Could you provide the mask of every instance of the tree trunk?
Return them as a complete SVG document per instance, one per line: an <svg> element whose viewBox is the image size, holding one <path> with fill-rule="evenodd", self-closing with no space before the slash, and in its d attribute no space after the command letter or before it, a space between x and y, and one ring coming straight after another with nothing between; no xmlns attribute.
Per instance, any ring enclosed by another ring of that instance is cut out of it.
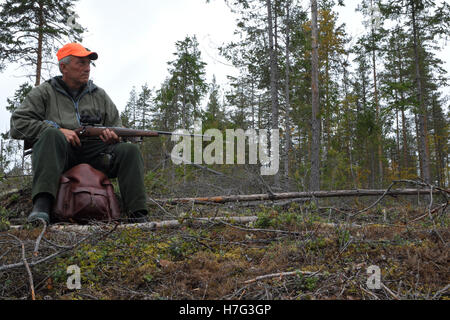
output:
<svg viewBox="0 0 450 320"><path fill-rule="evenodd" d="M251 118L252 116L252 123L251 128L256 129L255 124L255 100L255 96L254 81L251 81L251 100L250 104L251 104L252 113ZM259 130L259 127L258 128Z"/></svg>
<svg viewBox="0 0 450 320"><path fill-rule="evenodd" d="M277 64L276 49L274 46L273 19L272 14L272 7L271 0L266 0L268 19L268 29L269 45L270 67L270 87L271 95L272 117L272 123L271 128L275 130L279 130L279 113L278 90L278 75ZM279 175L277 172L274 176L274 182L277 187L279 184ZM271 152L272 145L269 142L269 152Z"/></svg>
<svg viewBox="0 0 450 320"><path fill-rule="evenodd" d="M382 126L380 116L380 108L378 96L377 80L376 63L376 52L375 37L375 33L373 21L374 19L372 10L372 24L371 28L372 40L372 60L373 70L374 92L374 99L376 110L376 117L377 125L379 125L381 130L377 135L376 144L377 142L378 173L379 171L378 181L379 187L382 187L383 181L383 176L382 141ZM373 8L373 4L371 0L371 5Z"/></svg>
<svg viewBox="0 0 450 320"><path fill-rule="evenodd" d="M398 175L400 179L401 177L400 157L400 139L399 120L399 109L400 108L396 107L396 130L395 128L396 136L396 149L395 162L397 166L396 169L394 166L393 169L396 170ZM396 96L396 102L398 102L398 100ZM396 95L397 96L397 92Z"/></svg>
<svg viewBox="0 0 450 320"><path fill-rule="evenodd" d="M403 148L402 147L403 155L403 165L406 170L409 171L408 149L407 134L406 115L405 114L403 106L401 111L402 117L402 130Z"/></svg>
<svg viewBox="0 0 450 320"><path fill-rule="evenodd" d="M408 149L407 132L407 126L405 112L405 108L402 104L401 111L402 133L402 139L403 143L402 150L403 164L403 168L406 172L409 171ZM397 44L398 69L398 73L399 83L402 84L404 83L403 78L403 65L402 61L400 43L399 44L400 39L398 39ZM405 100L403 89L400 92L400 98L403 104Z"/></svg>
<svg viewBox="0 0 450 320"><path fill-rule="evenodd" d="M382 145L382 125L380 115L380 108L378 96L377 82L376 63L375 50L374 48L372 53L373 65L373 70L374 92L374 97L376 108L376 121L380 131L377 135L376 143L377 143L378 168L379 175L378 179L379 187L382 187L383 183L383 161L382 154L383 156Z"/></svg>
<svg viewBox="0 0 450 320"><path fill-rule="evenodd" d="M312 37L312 81L311 85L312 93L312 134L311 157L311 165L310 188L311 191L315 191L320 190L320 175L319 171L320 165L320 120L319 115L320 111L319 106L319 91L318 68L318 36L317 13L317 0L311 0L311 13L312 19L311 23Z"/></svg>
<svg viewBox="0 0 450 320"><path fill-rule="evenodd" d="M290 1L286 1L286 48L285 52L286 62L285 87L286 110L285 117L285 141L285 153L284 174L286 182L287 183L289 175L289 155L291 147L290 126L290 90L289 92L290 85L289 81L290 73L290 48L289 50L290 42L290 15Z"/></svg>
<svg viewBox="0 0 450 320"><path fill-rule="evenodd" d="M419 145L420 144L419 139L420 134L419 127L419 122L417 113L415 111L414 115L415 125L416 137L417 141L417 145ZM422 158L423 154L419 151L418 153L419 163L419 170L421 174L423 171L422 163L423 164Z"/></svg>
<svg viewBox="0 0 450 320"><path fill-rule="evenodd" d="M207 197L187 198L155 199L154 201L168 204L189 203L205 204L216 203L241 202L244 201L262 201L266 200L271 201L298 198L320 198L343 197L366 196L398 195L416 195L420 194L426 196L430 194L430 189L425 189L410 188L406 189L393 189L389 190L369 189L342 190L326 191L296 192L274 193L273 195L267 194L234 195L215 196ZM439 190L433 189L433 193L439 193ZM148 201L150 205L153 201Z"/></svg>
<svg viewBox="0 0 450 320"><path fill-rule="evenodd" d="M430 162L427 138L426 118L427 112L425 104L424 105L423 89L420 66L418 35L417 29L416 18L416 14L415 1L411 0L410 4L411 6L412 22L414 46L415 69L416 73L417 97L419 105L417 116L418 114L418 147L420 156L421 168L421 175L424 181L428 183L431 181L430 170Z"/></svg>
<svg viewBox="0 0 450 320"><path fill-rule="evenodd" d="M42 63L43 40L43 38L44 18L43 11L44 13L43 2L39 0L38 22L38 45L37 52L36 69L36 73L35 86L41 85L40 84L41 77Z"/></svg>
<svg viewBox="0 0 450 320"><path fill-rule="evenodd" d="M434 148L436 156L436 168L437 182L437 186L445 186L444 175L445 169L445 165L443 153L444 147L441 142L444 137L440 135L441 129L443 132L440 122L441 117L438 109L439 107L438 103L434 95L432 102L433 131L434 131L433 135L434 141Z"/></svg>
<svg viewBox="0 0 450 320"><path fill-rule="evenodd" d="M3 149L4 151L3 146L4 140L2 139L0 139L0 171L1 173L5 173L6 171L6 169L4 165L5 161L4 163Z"/></svg>

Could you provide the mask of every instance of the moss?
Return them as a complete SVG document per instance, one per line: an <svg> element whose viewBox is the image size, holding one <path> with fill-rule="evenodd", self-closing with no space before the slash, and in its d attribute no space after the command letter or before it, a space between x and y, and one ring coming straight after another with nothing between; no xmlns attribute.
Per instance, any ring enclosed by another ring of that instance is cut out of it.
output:
<svg viewBox="0 0 450 320"><path fill-rule="evenodd" d="M221 224L184 225L178 229L160 229L152 231L132 228L116 231L105 238L84 243L75 250L44 265L33 268L36 283L46 283L46 277L50 277L50 285L40 285L37 293L41 298L47 295L62 299L85 299L92 296L102 299L144 298L149 299L266 299L268 292L275 299L368 298L360 291L359 284L365 283L367 276L364 269L375 263L381 268L383 281L389 284L403 282L397 293L411 299L412 292L418 297L429 297L430 292L436 292L446 286L441 282L446 278L447 252L439 240L419 223L409 224L407 228L399 224L393 225L379 224L357 229L331 227L317 222L328 221L320 213L309 206L295 204L286 209L260 208L255 211L260 218L252 227L301 232L294 234L244 230ZM75 264L81 268L82 290L73 292L66 288L67 267ZM274 279L270 278L245 285L245 281L263 275L281 272L291 272L296 270L318 272L322 275L310 277L299 274ZM13 292L13 287L27 288L28 281L25 272L19 281L10 279L10 274L0 274L0 283L4 292ZM24 239L37 239L40 229L29 229L14 233ZM191 216L204 216L205 210L198 208L186 211ZM447 231L439 229L444 237L448 237ZM370 213L358 219L367 219ZM299 214L300 207L304 215ZM401 216L408 213L401 211Z"/></svg>
<svg viewBox="0 0 450 320"><path fill-rule="evenodd" d="M11 225L9 220L11 215L10 214L4 207L0 207L0 232L6 231L9 230L10 226Z"/></svg>

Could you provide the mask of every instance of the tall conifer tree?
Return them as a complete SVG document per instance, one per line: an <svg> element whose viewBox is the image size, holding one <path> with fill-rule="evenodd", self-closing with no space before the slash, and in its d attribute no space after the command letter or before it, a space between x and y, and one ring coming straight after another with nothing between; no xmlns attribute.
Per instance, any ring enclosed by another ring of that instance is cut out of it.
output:
<svg viewBox="0 0 450 320"><path fill-rule="evenodd" d="M6 0L0 6L0 68L5 66L5 63L19 63L24 66L35 69L35 73L33 74L35 85L39 85L42 78L42 69L45 57L51 57L49 60L54 60L51 56L54 51L69 39L72 41L81 41L81 36L86 29L75 23L73 7L76 0L33 0L29 1L15 0Z"/></svg>

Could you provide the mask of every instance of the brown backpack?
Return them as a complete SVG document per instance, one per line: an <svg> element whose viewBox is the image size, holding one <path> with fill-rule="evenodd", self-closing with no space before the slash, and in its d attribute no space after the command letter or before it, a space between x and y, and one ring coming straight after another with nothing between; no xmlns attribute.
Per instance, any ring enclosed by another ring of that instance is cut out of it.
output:
<svg viewBox="0 0 450 320"><path fill-rule="evenodd" d="M120 208L111 183L105 174L87 164L81 164L72 168L63 174L60 179L60 185L52 213L52 220L59 222L85 223L92 220L107 222L120 219Z"/></svg>

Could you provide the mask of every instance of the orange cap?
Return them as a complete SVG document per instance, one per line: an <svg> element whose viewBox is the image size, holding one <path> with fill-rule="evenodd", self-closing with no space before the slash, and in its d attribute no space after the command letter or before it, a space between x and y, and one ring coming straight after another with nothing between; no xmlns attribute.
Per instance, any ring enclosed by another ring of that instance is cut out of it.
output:
<svg viewBox="0 0 450 320"><path fill-rule="evenodd" d="M84 57L88 57L92 60L96 60L98 57L98 53L89 51L80 44L76 43L70 43L65 45L62 48L58 50L57 55L58 61L68 56Z"/></svg>

